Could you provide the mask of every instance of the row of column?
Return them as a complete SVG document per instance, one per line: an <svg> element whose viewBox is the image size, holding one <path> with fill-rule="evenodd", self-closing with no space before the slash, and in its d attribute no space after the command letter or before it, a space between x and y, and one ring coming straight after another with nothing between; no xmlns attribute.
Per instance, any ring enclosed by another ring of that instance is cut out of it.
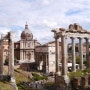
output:
<svg viewBox="0 0 90 90"><path fill-rule="evenodd" d="M30 41L28 42L21 41L20 44L20 48L23 49L24 48L29 49L31 46L32 48L36 45L34 45L35 43L36 42L32 40L30 43Z"/></svg>
<svg viewBox="0 0 90 90"><path fill-rule="evenodd" d="M66 38L67 40L66 36L62 36L61 39L61 43L62 57L62 75L66 75L67 73L67 68L68 70L67 65L68 62L67 57L67 45ZM72 43L72 71L76 71L76 61L75 48L75 44L74 39L76 38L71 37ZM56 46L56 72L58 75L59 71L59 43L58 39L60 39L56 37L55 40L56 44L55 42ZM78 38L79 40L80 51L79 49L80 53L79 51L80 54L80 69L83 70L83 47L82 38ZM89 39L87 38L85 38L86 42L86 60L87 68L90 68L89 55Z"/></svg>
<svg viewBox="0 0 90 90"><path fill-rule="evenodd" d="M75 40L74 42L75 38L71 38L72 42L72 71L76 71L76 66L75 63L76 65L76 61L75 48ZM84 67L83 66L83 47L82 38L79 38L79 47L80 51L79 49L80 57L80 68L82 71ZM85 38L86 42L86 67L89 68L90 68L89 55L89 39L87 38Z"/></svg>
<svg viewBox="0 0 90 90"><path fill-rule="evenodd" d="M27 60L28 59L28 55L26 54L29 54L25 51L21 50L20 53L20 60Z"/></svg>
<svg viewBox="0 0 90 90"><path fill-rule="evenodd" d="M34 59L34 51L29 52L31 51L26 51L20 50L20 60L27 60Z"/></svg>

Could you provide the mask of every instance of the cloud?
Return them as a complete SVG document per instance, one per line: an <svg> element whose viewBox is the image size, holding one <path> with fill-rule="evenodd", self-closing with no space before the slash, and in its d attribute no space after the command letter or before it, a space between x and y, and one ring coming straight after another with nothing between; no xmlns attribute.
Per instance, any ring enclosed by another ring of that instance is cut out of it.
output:
<svg viewBox="0 0 90 90"><path fill-rule="evenodd" d="M22 31L21 30L17 30L17 32L14 32L14 41L17 41L21 39L21 33Z"/></svg>
<svg viewBox="0 0 90 90"><path fill-rule="evenodd" d="M35 38L37 38L41 41L39 42L47 42L53 39L53 33L51 31L52 28L61 27L68 28L69 24L74 23L80 23L78 24L83 25L84 28L89 29L90 29L90 25L89 27L90 21L90 1L88 0L73 0L75 1L69 0L56 0L58 1L52 0L0 0L0 27L4 26L3 27L7 30L5 31L4 29L4 32L11 30L15 31L16 34L15 35L16 39L14 40L18 40L20 39L20 35L23 30L24 30L24 26L27 20L30 29L33 33ZM3 33L2 29L0 29L0 33ZM21 27L22 28L17 28L17 27ZM17 37L18 35L18 39Z"/></svg>
<svg viewBox="0 0 90 90"><path fill-rule="evenodd" d="M43 4L46 5L50 4L50 0L43 0Z"/></svg>
<svg viewBox="0 0 90 90"><path fill-rule="evenodd" d="M6 28L0 27L0 34L8 34L6 33L12 30Z"/></svg>

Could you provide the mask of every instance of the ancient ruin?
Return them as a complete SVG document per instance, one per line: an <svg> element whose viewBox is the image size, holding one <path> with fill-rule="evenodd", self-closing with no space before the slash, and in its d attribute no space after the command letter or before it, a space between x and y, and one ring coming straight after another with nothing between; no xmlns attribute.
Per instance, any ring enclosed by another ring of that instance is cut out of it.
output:
<svg viewBox="0 0 90 90"><path fill-rule="evenodd" d="M72 43L72 71L75 72L76 72L76 68L75 64L76 64L75 47L75 38L79 39L80 50L79 54L80 52L80 63L79 67L80 66L79 68L82 70L84 69L83 64L83 52L82 48L83 48L82 40L85 39L86 41L86 60L87 64L86 67L89 68L90 68L89 52L89 44L90 32L89 32L84 29L79 25L75 23L76 24L72 24L68 26L70 27L68 29L60 28L53 29L52 32L54 32L54 36L56 43L56 83L59 84L60 87L64 89L62 90L68 90L68 87L66 86L69 86L69 79L67 75L67 61L68 63L67 59L68 61L67 50L67 38L70 38ZM61 40L61 42L62 46L61 44L62 54L62 68L61 75L60 77L59 68L59 61L58 63L59 55L60 55L58 50L59 44L59 37ZM62 83L63 81L63 85Z"/></svg>
<svg viewBox="0 0 90 90"><path fill-rule="evenodd" d="M3 48L4 43L3 45L4 40L7 40L9 45L8 49L9 48L8 58L9 56L9 63L8 74L10 77L10 81L12 84L14 88L14 90L18 90L16 84L15 83L14 70L14 33L12 32L8 32L6 35L2 34L1 37L1 51L2 55L1 53L0 67L0 79L1 77L3 81L4 77L4 67L3 69L4 65L3 60L4 62L3 58L4 58L3 52L4 52L3 50L4 46Z"/></svg>

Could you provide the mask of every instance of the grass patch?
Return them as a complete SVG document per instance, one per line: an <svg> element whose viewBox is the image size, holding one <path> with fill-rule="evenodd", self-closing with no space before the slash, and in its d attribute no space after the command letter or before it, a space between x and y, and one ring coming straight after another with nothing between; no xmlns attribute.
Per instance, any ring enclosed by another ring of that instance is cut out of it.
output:
<svg viewBox="0 0 90 90"><path fill-rule="evenodd" d="M26 82L30 82L32 80L30 79L21 73L17 70L16 72L15 70L15 75L16 83L18 87L18 90L25 90L23 86L19 84L21 83L19 82L24 82L22 81ZM22 70L22 72L23 72L23 71ZM27 88L27 90L28 90L28 89Z"/></svg>
<svg viewBox="0 0 90 90"><path fill-rule="evenodd" d="M33 78L36 82L37 81L45 79L47 80L48 78L45 76L40 76L40 75L36 73L32 73Z"/></svg>
<svg viewBox="0 0 90 90"><path fill-rule="evenodd" d="M10 82L1 82L0 80L0 90L13 90L13 87L8 83Z"/></svg>
<svg viewBox="0 0 90 90"><path fill-rule="evenodd" d="M79 70L75 72L69 72L68 75L70 79L73 79L75 77L80 77L85 76L89 74L90 74L90 69L86 69L84 70Z"/></svg>
<svg viewBox="0 0 90 90"><path fill-rule="evenodd" d="M16 83L19 83L23 81L27 81L26 82L30 80L22 74L20 73L15 72Z"/></svg>

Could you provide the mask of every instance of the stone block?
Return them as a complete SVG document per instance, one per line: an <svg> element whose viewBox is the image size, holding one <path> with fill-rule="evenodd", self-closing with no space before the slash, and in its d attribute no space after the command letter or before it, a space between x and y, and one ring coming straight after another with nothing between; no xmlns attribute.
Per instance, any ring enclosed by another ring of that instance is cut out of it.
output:
<svg viewBox="0 0 90 90"><path fill-rule="evenodd" d="M72 86L75 88L78 88L79 87L81 83L79 82L81 82L81 78L79 77L75 77L72 82Z"/></svg>
<svg viewBox="0 0 90 90"><path fill-rule="evenodd" d="M84 87L88 87L88 76L83 76L85 77L81 77L81 86Z"/></svg>

